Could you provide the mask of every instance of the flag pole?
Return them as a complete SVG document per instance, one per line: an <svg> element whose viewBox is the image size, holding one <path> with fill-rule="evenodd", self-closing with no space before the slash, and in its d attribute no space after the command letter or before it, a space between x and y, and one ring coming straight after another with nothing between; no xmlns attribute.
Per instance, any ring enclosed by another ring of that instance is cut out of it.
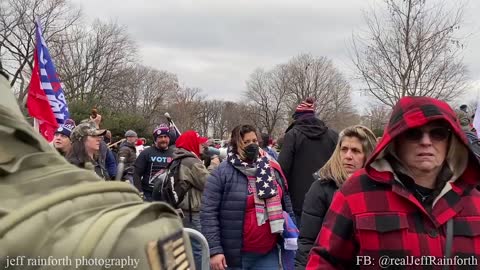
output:
<svg viewBox="0 0 480 270"><path fill-rule="evenodd" d="M37 118L33 118L34 122L33 123L34 125L33 126L36 131L40 133L39 128L39 122Z"/></svg>

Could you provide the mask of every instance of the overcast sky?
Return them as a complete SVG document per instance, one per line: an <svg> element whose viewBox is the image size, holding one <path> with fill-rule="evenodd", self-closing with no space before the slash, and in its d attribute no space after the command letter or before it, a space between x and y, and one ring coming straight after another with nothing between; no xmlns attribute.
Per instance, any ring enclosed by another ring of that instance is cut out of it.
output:
<svg viewBox="0 0 480 270"><path fill-rule="evenodd" d="M153 0L149 1L129 0L74 0L75 5L80 6L88 20L99 18L103 20L113 20L127 27L129 33L139 46L139 51L143 64L177 74L182 85L201 88L208 97L227 100L239 100L245 88L245 82L253 71L259 67L269 69L301 53L310 53L315 56L325 56L333 60L334 64L350 79L353 73L353 69L348 52L352 33L365 29L362 12L380 0L188 0ZM480 84L480 0L469 0L464 18L463 31L469 34L467 47L464 53L464 60L470 71L470 77L477 85L470 91L476 94ZM359 105L365 100L355 95L354 102ZM358 88L358 83L351 81L354 88Z"/></svg>

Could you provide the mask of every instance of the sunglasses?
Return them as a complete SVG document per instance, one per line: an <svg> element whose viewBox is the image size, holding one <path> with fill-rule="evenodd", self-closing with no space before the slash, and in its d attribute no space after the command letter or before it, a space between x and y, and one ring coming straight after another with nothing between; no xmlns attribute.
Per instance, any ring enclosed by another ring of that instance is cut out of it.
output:
<svg viewBox="0 0 480 270"><path fill-rule="evenodd" d="M418 141L422 139L425 133L429 134L430 139L437 141L443 141L447 139L450 135L451 134L451 130L447 128L443 127L437 127L429 130L430 131L425 131L419 128L416 128L407 130L404 134L405 139L409 140L410 141Z"/></svg>

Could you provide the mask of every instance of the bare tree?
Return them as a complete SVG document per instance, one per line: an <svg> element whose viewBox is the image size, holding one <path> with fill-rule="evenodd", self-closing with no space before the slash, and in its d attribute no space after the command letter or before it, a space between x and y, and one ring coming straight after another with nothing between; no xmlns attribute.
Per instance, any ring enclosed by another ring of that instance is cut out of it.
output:
<svg viewBox="0 0 480 270"><path fill-rule="evenodd" d="M60 77L65 86L66 97L70 100L80 100L86 102L92 102L101 103L103 98L112 98L111 92L117 90L124 88L127 78L131 78L130 74L136 74L133 66L136 54L136 46L133 41L129 38L125 28L115 23L106 23L96 20L90 28L85 30L84 27L72 27L66 34L61 36L58 42L59 46L54 47L57 52L57 62ZM148 71L136 70L142 73L148 73ZM135 83L140 82L134 78ZM152 75L145 74L147 77Z"/></svg>
<svg viewBox="0 0 480 270"><path fill-rule="evenodd" d="M308 54L303 54L293 58L287 63L284 68L289 79L286 85L288 96L288 106L292 114L296 106L308 97L314 97L317 103L317 113L323 120L328 121L334 117L335 107L339 105L344 106L351 106L348 99L338 99L334 106L335 95L340 96L350 95L350 88L349 84L340 73L333 65L331 61L324 57L320 57L316 58Z"/></svg>
<svg viewBox="0 0 480 270"><path fill-rule="evenodd" d="M174 94L172 102L168 105L169 112L175 120L176 124L180 130L186 130L190 129L199 130L202 128L198 113L200 110L203 102L206 96L201 95L202 90L198 88L191 88L187 87L179 90Z"/></svg>
<svg viewBox="0 0 480 270"><path fill-rule="evenodd" d="M179 90L179 85L177 76L175 74L165 71L161 71L143 67L142 69L146 72L146 74L143 81L139 81L138 88L140 107L142 113L145 117L153 113L158 113L163 114L162 109L165 105L169 97ZM133 92L137 92L136 89L129 89Z"/></svg>
<svg viewBox="0 0 480 270"><path fill-rule="evenodd" d="M246 98L246 104L244 108L245 118L260 130L271 135L280 136L288 125L290 117L299 103L310 97L315 98L317 105L317 114L321 119L337 128L342 128L352 124L358 117L352 105L350 94L351 90L350 85L344 77L333 65L331 61L324 57L314 57L308 54L303 54L291 59L288 63L279 65L269 71L258 69L253 72L247 82L247 89L244 94Z"/></svg>
<svg viewBox="0 0 480 270"><path fill-rule="evenodd" d="M357 113L352 104L351 97L351 89L350 85L341 73L335 71L331 76L329 82L329 87L331 90L329 93L330 102L327 104L320 102L320 106L322 107L319 111L319 117L329 124L333 128L342 129L355 123L356 119L355 117L356 113Z"/></svg>
<svg viewBox="0 0 480 270"><path fill-rule="evenodd" d="M390 107L387 106L383 104L370 104L370 105L366 110L365 118L364 119L363 124L371 129L376 135L380 135L384 129L385 125L388 123L390 116L391 111Z"/></svg>
<svg viewBox="0 0 480 270"><path fill-rule="evenodd" d="M288 76L286 76L286 70L284 66L279 66L272 71L267 73L261 69L254 71L247 82L247 90L245 94L248 100L247 104L250 104L253 111L253 115L257 118L254 122L258 125L259 129L271 135L279 120L283 117L285 105L285 99L287 95L288 88L286 86L288 82Z"/></svg>
<svg viewBox="0 0 480 270"><path fill-rule="evenodd" d="M462 17L462 8L449 8L446 1L442 0L427 1L423 0L384 0L386 8L383 13L372 11L365 16L368 27L367 34L353 37L353 61L358 71L360 77L366 84L366 91L384 104L392 107L403 96L429 96L449 101L453 99L463 92L467 84L467 70L459 55L463 46L455 36L455 31L459 29Z"/></svg>
<svg viewBox="0 0 480 270"><path fill-rule="evenodd" d="M255 123L247 117L248 113L248 105L244 103L238 103L227 101L224 105L222 112L221 129L221 138L229 138L233 129L237 126L241 124L250 124L255 126Z"/></svg>
<svg viewBox="0 0 480 270"><path fill-rule="evenodd" d="M26 95L29 77L33 68L33 56L35 37L35 21L37 17L42 25L44 38L49 46L55 43L55 38L63 33L80 19L80 11L74 8L65 0L0 0L0 39L2 59L4 63L6 71L11 75L11 84L16 90L19 100L23 101ZM52 51L52 58L56 56ZM19 85L16 84L20 81Z"/></svg>
<svg viewBox="0 0 480 270"><path fill-rule="evenodd" d="M205 124L209 127L207 127L207 132L204 134L210 134L215 138L222 138L222 133L223 129L222 124L222 114L224 107L224 103L223 101L215 100L208 100L210 101L206 101L206 107L205 111L207 123L203 123Z"/></svg>
<svg viewBox="0 0 480 270"><path fill-rule="evenodd" d="M99 106L108 108L112 111L117 112L121 112L125 114L135 114L141 116L152 128L165 121L164 116L170 97L179 89L177 76L166 71L162 71L140 65L136 65L125 69L115 71L120 75L117 82L119 86L110 89L105 94Z"/></svg>
<svg viewBox="0 0 480 270"><path fill-rule="evenodd" d="M210 124L213 117L213 116L218 113L213 110L215 110L214 105L214 104L219 101L213 100L208 100L200 102L200 104L198 114L198 118L200 129L197 131L205 136L209 136L211 127Z"/></svg>
<svg viewBox="0 0 480 270"><path fill-rule="evenodd" d="M353 125L358 124L360 120L356 110L353 106L351 100L350 87L348 83L344 80L342 75L337 73L337 85L343 85L343 87L339 87L338 90L331 93L331 102L328 109L322 111L324 115L320 115L320 119L325 119L329 127L335 129L339 131L349 126Z"/></svg>

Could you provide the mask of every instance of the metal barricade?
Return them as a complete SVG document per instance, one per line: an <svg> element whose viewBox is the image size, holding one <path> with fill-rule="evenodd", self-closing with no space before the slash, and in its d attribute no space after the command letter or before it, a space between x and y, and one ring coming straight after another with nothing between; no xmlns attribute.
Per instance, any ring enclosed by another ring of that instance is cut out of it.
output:
<svg viewBox="0 0 480 270"><path fill-rule="evenodd" d="M201 244L202 248L202 260L201 265L202 269L196 269L199 270L209 270L210 268L210 255L209 248L207 240L199 231L189 228L184 228L184 231L188 234L191 239L195 239L196 240Z"/></svg>

